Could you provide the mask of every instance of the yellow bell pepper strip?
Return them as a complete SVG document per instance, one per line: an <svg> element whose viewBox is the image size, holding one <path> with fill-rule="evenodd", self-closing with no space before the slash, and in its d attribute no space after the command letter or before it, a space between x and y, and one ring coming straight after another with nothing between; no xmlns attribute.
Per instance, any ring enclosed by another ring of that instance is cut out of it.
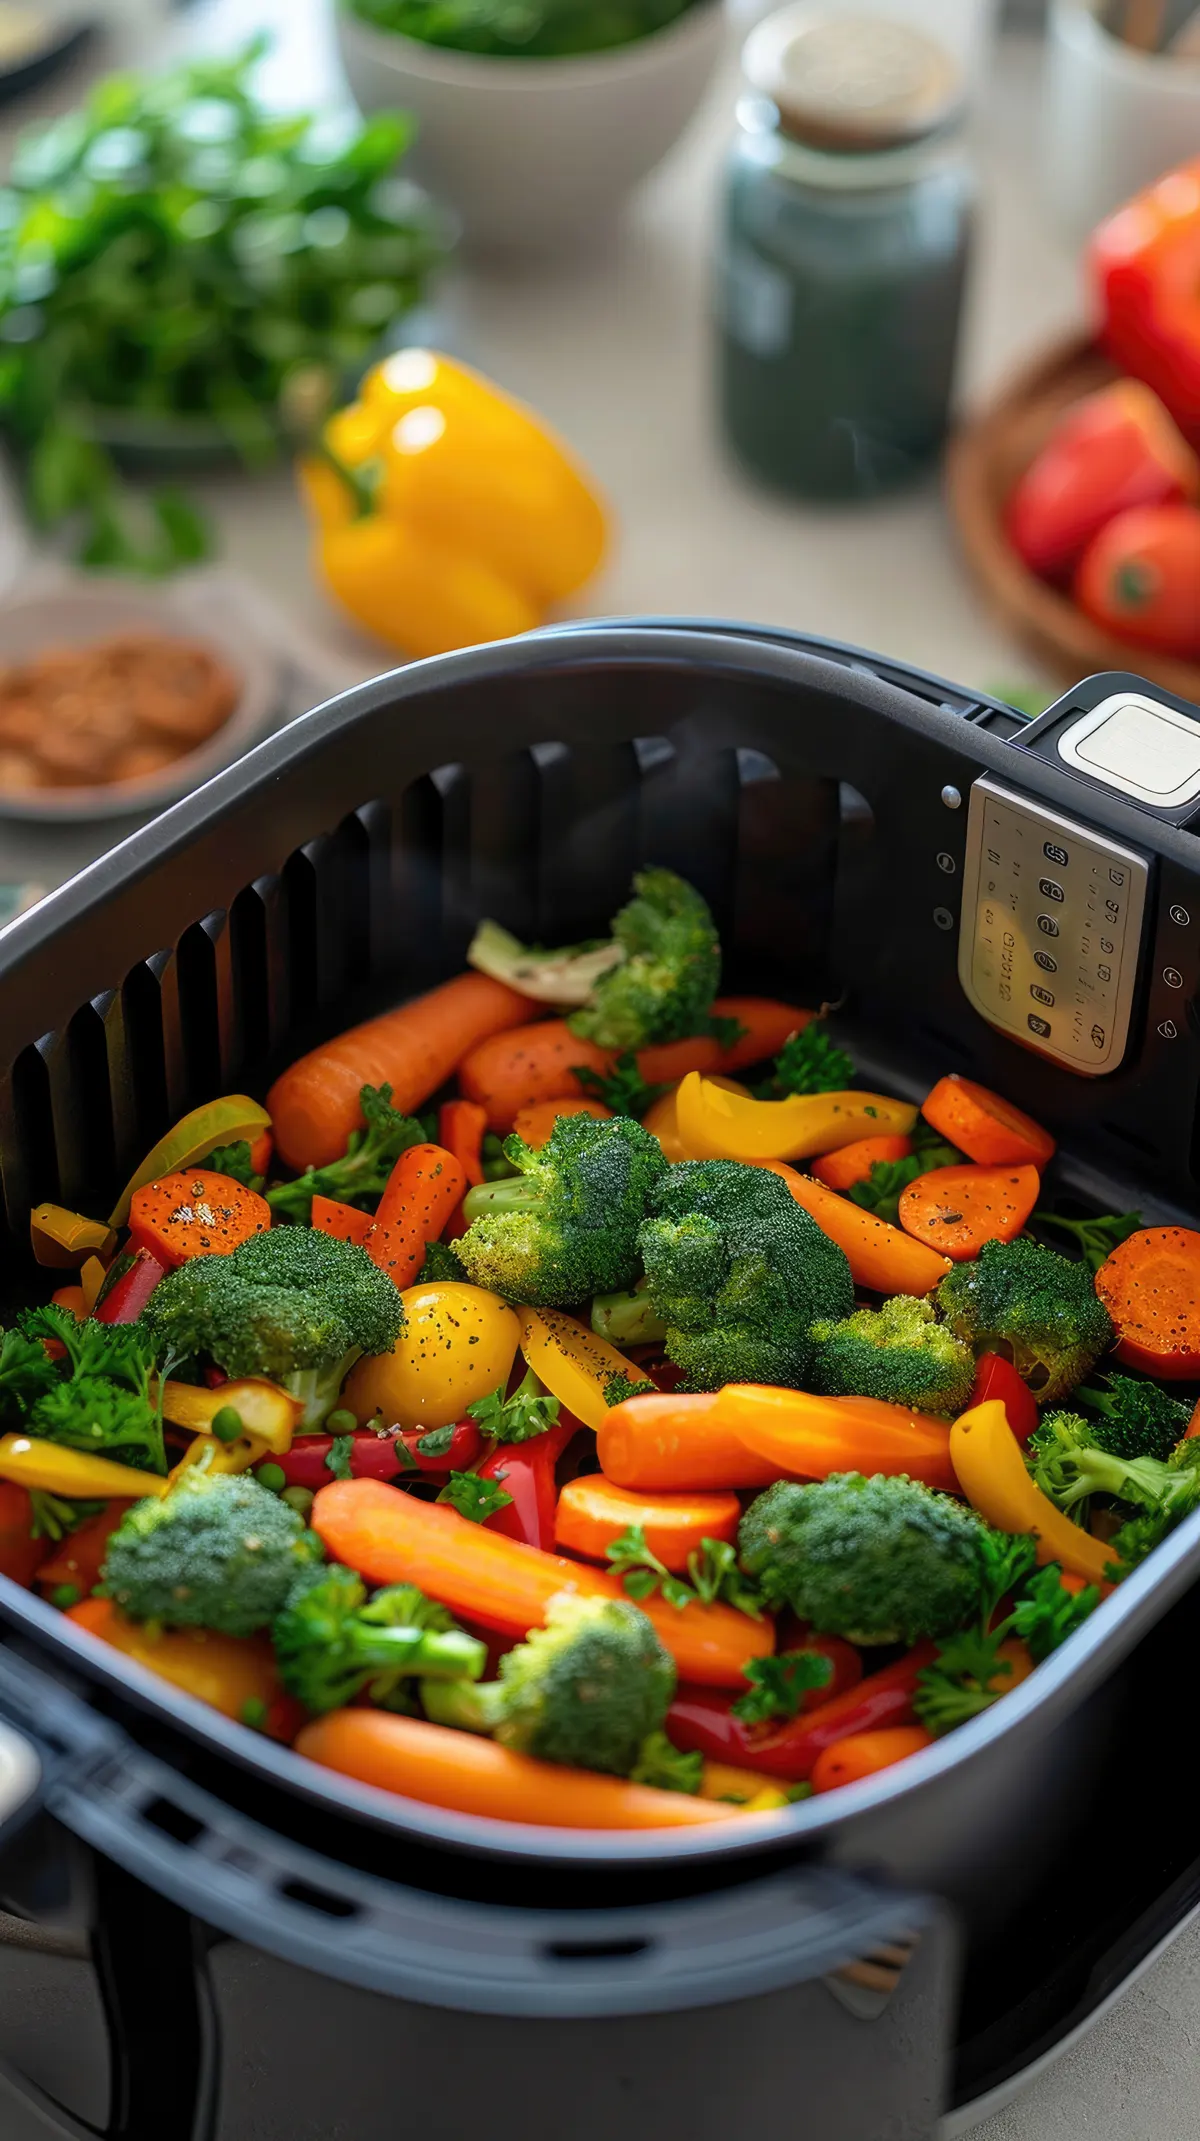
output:
<svg viewBox="0 0 1200 2141"><path fill-rule="evenodd" d="M659 1142L664 1158L673 1163L683 1161L690 1156L686 1150L679 1135L676 1106L678 1090L678 1084L659 1097L642 1118L643 1125ZM715 1076L708 1081L730 1092L749 1097L749 1088L737 1081Z"/></svg>
<svg viewBox="0 0 1200 2141"><path fill-rule="evenodd" d="M790 1803L787 1792L764 1782L761 1774L729 1764L706 1760L702 1770L698 1796L703 1799L735 1804L745 1811L766 1811L784 1807Z"/></svg>
<svg viewBox="0 0 1200 2141"><path fill-rule="evenodd" d="M916 1106L868 1092L838 1092L791 1096L777 1101L762 1101L732 1093L694 1071L682 1080L676 1096L676 1123L679 1140L688 1156L698 1159L723 1158L752 1164L812 1157L876 1134L907 1134L916 1121Z"/></svg>
<svg viewBox="0 0 1200 2141"><path fill-rule="evenodd" d="M161 1388L163 1420L208 1436L218 1414L228 1408L237 1413L246 1432L274 1454L287 1454L304 1411L304 1403L266 1378L247 1377L228 1381L214 1388L169 1380Z"/></svg>
<svg viewBox="0 0 1200 2141"><path fill-rule="evenodd" d="M90 1317L95 1308L107 1275L107 1268L98 1255L90 1255L85 1259L80 1271L80 1288L83 1295L86 1314Z"/></svg>
<svg viewBox="0 0 1200 2141"><path fill-rule="evenodd" d="M248 1722L252 1717L271 1732L271 1711L283 1712L292 1706L283 1703L271 1643L266 1636L235 1637L199 1628L166 1630L128 1620L108 1599L86 1599L67 1610L67 1619L183 1691L207 1703L229 1717Z"/></svg>
<svg viewBox="0 0 1200 2141"><path fill-rule="evenodd" d="M950 1454L962 1492L977 1511L998 1531L1034 1538L1039 1564L1055 1563L1089 1583L1104 1584L1106 1570L1112 1559L1111 1550L1079 1527L1050 1501L1033 1482L1002 1402L991 1399L963 1414L950 1429Z"/></svg>
<svg viewBox="0 0 1200 2141"><path fill-rule="evenodd" d="M195 1436L168 1474L168 1483L172 1485L191 1467L198 1465L215 1474L233 1475L246 1472L270 1454L268 1444L257 1435L242 1435L227 1443L215 1435L202 1433Z"/></svg>
<svg viewBox="0 0 1200 2141"><path fill-rule="evenodd" d="M78 1267L88 1256L95 1256L107 1263L115 1249L116 1237L112 1228L78 1213L51 1203L43 1203L32 1211L30 1221L31 1244L35 1260L44 1268L63 1269Z"/></svg>
<svg viewBox="0 0 1200 2141"><path fill-rule="evenodd" d="M253 1143L270 1125L270 1116L261 1105L245 1095L227 1095L205 1104L190 1112L159 1140L130 1179L112 1211L109 1223L114 1228L127 1224L132 1196L136 1190L166 1175L203 1160L215 1147L244 1140Z"/></svg>
<svg viewBox="0 0 1200 2141"><path fill-rule="evenodd" d="M169 1483L167 1478L43 1439L11 1432L0 1438L0 1478L33 1490L37 1489L72 1499L142 1498L166 1494Z"/></svg>
<svg viewBox="0 0 1200 2141"><path fill-rule="evenodd" d="M521 1350L528 1365L546 1387L574 1417L596 1430L609 1415L610 1405L606 1394L615 1377L635 1384L639 1379L637 1367L628 1358L573 1317L553 1308L519 1309L521 1321Z"/></svg>
<svg viewBox="0 0 1200 2141"><path fill-rule="evenodd" d="M483 377L438 353L406 349L385 361L363 381L359 399L326 423L318 448L300 464L300 482L316 526L316 567L324 584L353 619L413 658L527 631L596 572L607 545L607 516L590 479L541 420Z"/></svg>

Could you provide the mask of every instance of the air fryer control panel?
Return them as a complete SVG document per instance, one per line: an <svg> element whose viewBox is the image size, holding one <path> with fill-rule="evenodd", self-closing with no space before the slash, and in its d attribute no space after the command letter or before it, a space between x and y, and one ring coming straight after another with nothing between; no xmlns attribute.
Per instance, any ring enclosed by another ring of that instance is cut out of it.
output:
<svg viewBox="0 0 1200 2141"><path fill-rule="evenodd" d="M970 799L959 954L959 977L970 1002L995 1027L1082 1075L1095 1076L1117 1068L1127 1048L1150 872L1147 857L984 776L973 784Z"/></svg>

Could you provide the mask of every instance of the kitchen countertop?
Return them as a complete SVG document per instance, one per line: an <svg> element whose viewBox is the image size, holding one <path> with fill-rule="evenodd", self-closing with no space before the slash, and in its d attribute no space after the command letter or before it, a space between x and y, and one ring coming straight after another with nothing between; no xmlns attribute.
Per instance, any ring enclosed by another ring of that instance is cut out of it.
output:
<svg viewBox="0 0 1200 2141"><path fill-rule="evenodd" d="M545 411L590 463L612 497L623 527L615 560L586 605L592 614L664 613L718 615L800 627L904 657L970 686L1036 680L1036 672L982 609L960 565L935 486L865 511L800 508L754 490L725 460L710 419L705 315L711 209L735 80L733 61L686 141L646 188L619 239L550 273L513 262L461 270L448 296L440 332L450 346ZM1194 2141L1200 2082L1200 1929L1192 1928L1095 2030L1008 2108L976 2130L978 2141ZM1080 309L1074 261L1049 230L1036 194L1037 44L1012 36L1004 40L976 135L984 184L962 387L968 399L988 390L1014 361L1076 324ZM252 485L232 481L205 486L223 533L226 562L259 584L337 686L387 665L312 596L304 527L284 475ZM171 37L215 39L270 21L278 33L271 75L282 102L326 96L337 72L320 8L303 0L213 0L180 20ZM114 836L94 827L51 836L30 828L0 825L0 877L58 881ZM116 56L145 53L146 0L125 0ZM0 2141L35 2141L45 2130L12 2110L0 2084ZM38 99L41 108L63 108L78 87L78 71Z"/></svg>

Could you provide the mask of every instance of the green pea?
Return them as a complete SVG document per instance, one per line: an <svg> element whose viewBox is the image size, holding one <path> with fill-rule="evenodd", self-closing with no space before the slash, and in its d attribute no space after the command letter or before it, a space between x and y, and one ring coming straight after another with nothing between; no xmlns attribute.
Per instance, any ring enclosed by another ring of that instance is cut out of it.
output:
<svg viewBox="0 0 1200 2141"><path fill-rule="evenodd" d="M49 1603L61 1610L65 1611L79 1602L83 1595L79 1586L71 1583L65 1583L55 1587L49 1594Z"/></svg>
<svg viewBox="0 0 1200 2141"><path fill-rule="evenodd" d="M266 1724L268 1709L266 1702L261 1697L250 1697L243 1703L240 1714L241 1722L250 1728L256 1730L262 1730Z"/></svg>
<svg viewBox="0 0 1200 2141"><path fill-rule="evenodd" d="M337 1408L329 1413L325 1424L328 1432L336 1436L351 1434L357 1431L358 1424L356 1416L346 1408Z"/></svg>
<svg viewBox="0 0 1200 2141"><path fill-rule="evenodd" d="M315 1499L313 1490L300 1486L291 1486L284 1489L280 1498L303 1517L307 1517Z"/></svg>
<svg viewBox="0 0 1200 2141"><path fill-rule="evenodd" d="M255 1475L260 1485L272 1492L278 1492L286 1486L286 1474L280 1465L273 1463L266 1463L259 1467Z"/></svg>
<svg viewBox="0 0 1200 2141"><path fill-rule="evenodd" d="M220 1408L214 1416L211 1425L211 1431L221 1442L229 1444L239 1439L244 1431L242 1419L239 1413L234 1407L227 1405Z"/></svg>

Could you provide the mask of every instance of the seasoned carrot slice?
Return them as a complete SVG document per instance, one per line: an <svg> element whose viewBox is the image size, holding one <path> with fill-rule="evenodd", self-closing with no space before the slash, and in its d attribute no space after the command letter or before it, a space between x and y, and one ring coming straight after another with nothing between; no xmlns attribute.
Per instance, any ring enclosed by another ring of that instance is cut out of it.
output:
<svg viewBox="0 0 1200 2141"><path fill-rule="evenodd" d="M898 1203L901 1226L915 1238L926 1242L956 1261L973 1260L987 1240L1011 1241L1020 1233L1037 1203L1040 1186L1038 1170L1032 1166L1004 1167L956 1166L936 1170L918 1178L903 1191Z"/></svg>
<svg viewBox="0 0 1200 2141"><path fill-rule="evenodd" d="M1055 1152L1055 1140L1038 1123L994 1091L952 1073L938 1081L920 1111L931 1126L977 1164L988 1166L1031 1165L1043 1170Z"/></svg>

